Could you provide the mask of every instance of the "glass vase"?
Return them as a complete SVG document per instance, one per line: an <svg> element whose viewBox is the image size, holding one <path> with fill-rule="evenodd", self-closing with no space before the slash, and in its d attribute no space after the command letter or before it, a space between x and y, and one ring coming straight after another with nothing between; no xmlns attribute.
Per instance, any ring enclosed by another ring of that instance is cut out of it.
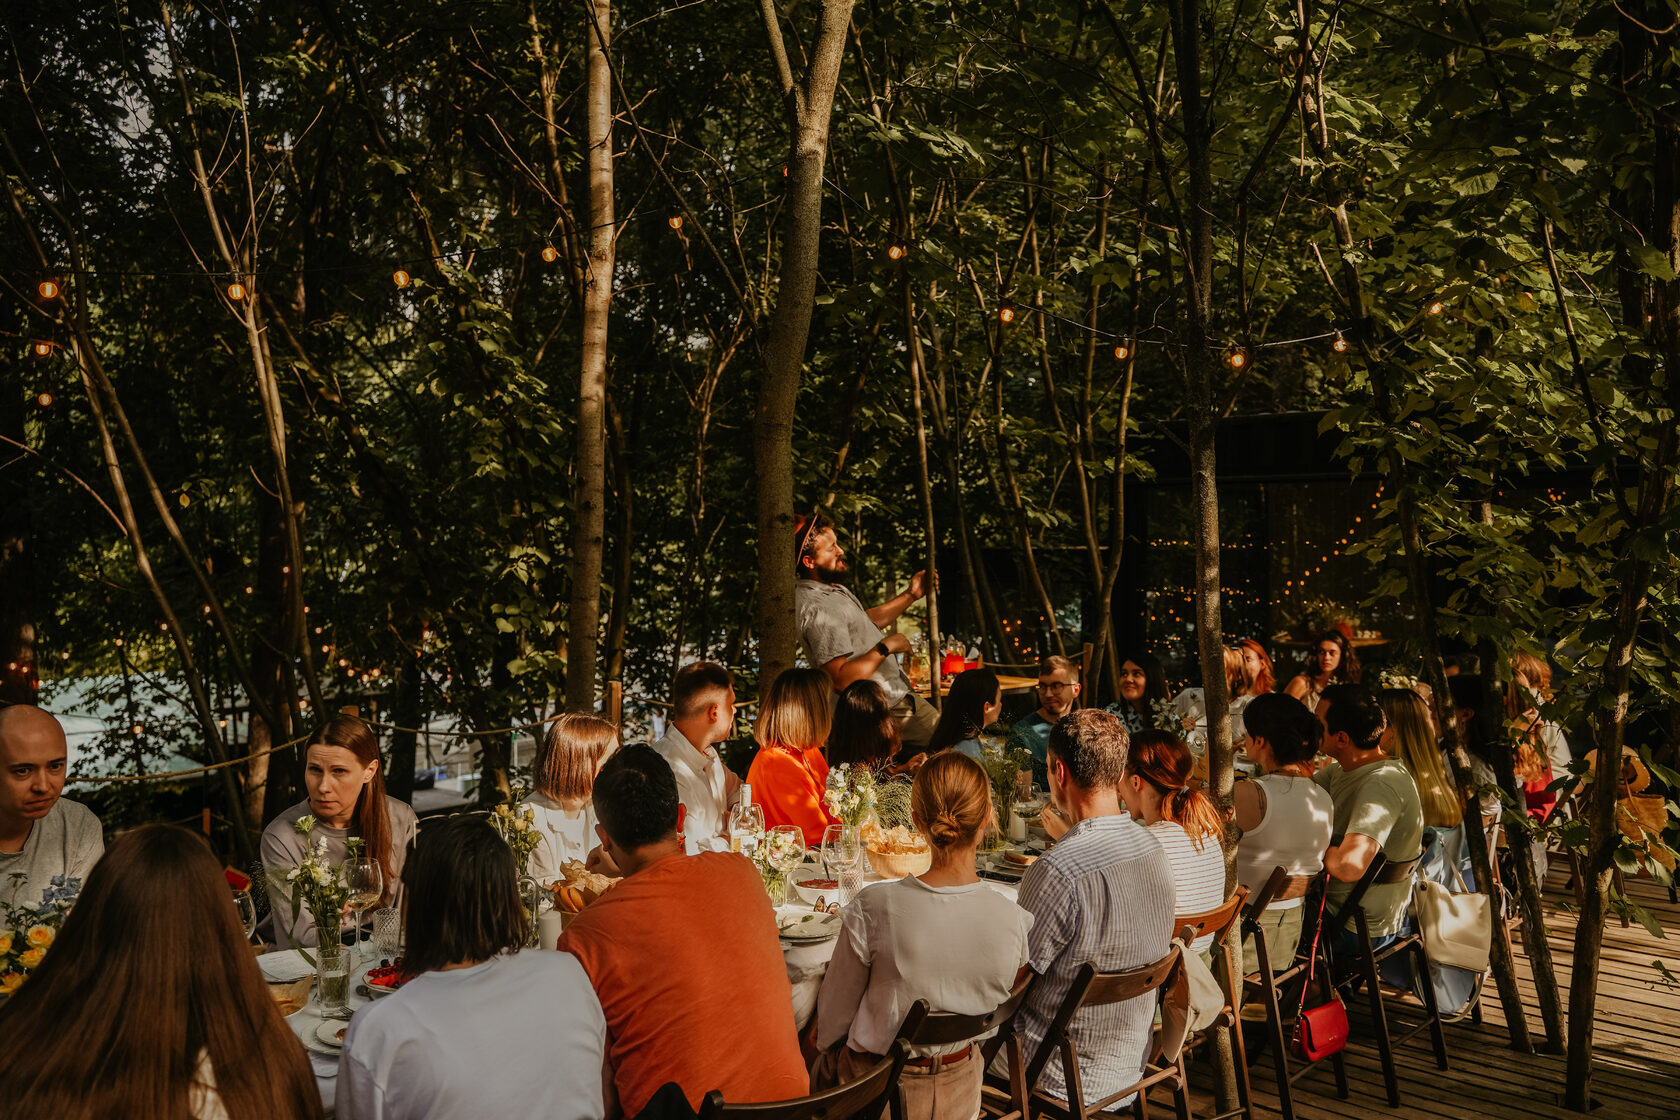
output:
<svg viewBox="0 0 1680 1120"><path fill-rule="evenodd" d="M523 876L518 879L519 890L527 922L527 929L524 948L536 948L539 944L538 924L543 905L543 899L546 893L533 877Z"/></svg>
<svg viewBox="0 0 1680 1120"><path fill-rule="evenodd" d="M352 953L340 940L338 930L318 929L316 999L319 1011L323 1018L347 1018Z"/></svg>

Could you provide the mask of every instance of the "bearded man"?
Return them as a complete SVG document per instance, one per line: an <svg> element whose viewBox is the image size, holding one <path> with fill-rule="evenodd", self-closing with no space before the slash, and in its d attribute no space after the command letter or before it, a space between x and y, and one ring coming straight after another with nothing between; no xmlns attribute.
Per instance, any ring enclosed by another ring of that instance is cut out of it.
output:
<svg viewBox="0 0 1680 1120"><path fill-rule="evenodd" d="M896 632L883 636L883 629L893 623L907 608L924 597L928 588L928 572L917 571L903 592L876 607L867 609L846 585L851 572L830 521L822 516L800 519L796 526L796 610L801 644L811 664L826 671L837 693L857 680L872 679L882 688L900 730L905 753L913 754L925 748L938 718L938 711L913 691L896 655L910 652L909 638Z"/></svg>

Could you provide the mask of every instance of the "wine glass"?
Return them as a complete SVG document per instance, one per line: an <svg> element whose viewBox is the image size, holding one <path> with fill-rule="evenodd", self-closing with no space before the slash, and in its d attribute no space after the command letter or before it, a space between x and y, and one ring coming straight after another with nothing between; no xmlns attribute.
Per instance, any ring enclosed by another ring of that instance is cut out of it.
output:
<svg viewBox="0 0 1680 1120"><path fill-rule="evenodd" d="M254 901L248 891L234 891L233 898L236 910L242 924L247 941L253 935L258 919Z"/></svg>
<svg viewBox="0 0 1680 1120"><path fill-rule="evenodd" d="M819 851L819 856L824 869L824 877L832 879L837 877L837 869L831 861L831 856L834 850L838 845L845 830L843 825L837 823L826 826L822 839Z"/></svg>
<svg viewBox="0 0 1680 1120"><path fill-rule="evenodd" d="M367 857L346 862L344 866L345 879L349 894L348 905L356 914L356 952L361 955L362 925L363 914L381 900L384 888L384 877L382 867L377 861Z"/></svg>

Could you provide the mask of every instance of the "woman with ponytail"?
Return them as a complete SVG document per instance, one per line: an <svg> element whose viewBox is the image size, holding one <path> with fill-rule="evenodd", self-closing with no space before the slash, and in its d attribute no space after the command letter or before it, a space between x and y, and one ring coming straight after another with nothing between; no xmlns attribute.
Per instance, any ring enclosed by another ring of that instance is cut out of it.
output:
<svg viewBox="0 0 1680 1120"><path fill-rule="evenodd" d="M401 897L400 878L404 858L419 826L412 807L386 795L377 740L371 727L357 716L341 714L320 727L307 746L305 781L308 798L278 815L265 829L261 841L261 855L269 886L276 943L280 948L316 946L316 919L305 906L295 905L286 875L303 860L307 845L324 838L328 862L335 864L345 861L351 836L361 839L364 857L380 863L385 886L379 906L397 905ZM316 821L307 837L295 830L295 822L308 815Z"/></svg>
<svg viewBox="0 0 1680 1120"><path fill-rule="evenodd" d="M870 1069L889 1048L909 1006L918 999L927 999L932 1010L974 1015L990 1012L1007 998L1028 957L1028 933L1034 918L1011 899L983 884L975 873L975 852L993 814L989 780L980 765L959 752L933 754L916 774L911 792L912 821L932 846L932 867L923 875L867 886L842 912L842 929L817 1005L817 1043L821 1051L812 1072L814 1088L849 1080ZM968 1120L979 1113L983 1063L976 1041L944 1046L915 1048L898 1087L905 1120Z"/></svg>
<svg viewBox="0 0 1680 1120"><path fill-rule="evenodd" d="M1132 736L1129 756L1118 789L1130 815L1147 828L1165 849L1177 888L1177 914L1185 917L1218 908L1226 900L1223 844L1224 819L1210 798L1203 791L1187 788L1194 760L1189 748L1169 731L1145 730ZM1202 953L1213 942L1211 931L1192 943L1191 950Z"/></svg>

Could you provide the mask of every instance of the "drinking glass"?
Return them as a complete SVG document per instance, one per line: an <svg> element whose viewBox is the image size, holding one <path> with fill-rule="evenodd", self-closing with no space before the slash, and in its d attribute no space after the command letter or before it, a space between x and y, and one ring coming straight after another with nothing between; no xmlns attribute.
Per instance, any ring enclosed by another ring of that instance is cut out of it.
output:
<svg viewBox="0 0 1680 1120"><path fill-rule="evenodd" d="M258 920L254 901L247 891L234 891L233 898L236 910L242 924L247 941L253 935Z"/></svg>
<svg viewBox="0 0 1680 1120"><path fill-rule="evenodd" d="M393 907L386 907L374 911L372 922L372 942L375 951L381 959L394 961L401 955L403 948L402 940L403 932L400 910Z"/></svg>
<svg viewBox="0 0 1680 1120"><path fill-rule="evenodd" d="M781 898L774 900L778 906L786 902L793 893L793 877L802 861L804 853L803 832L798 826L782 825L770 829L766 835L766 853L768 860L781 874L783 887Z"/></svg>
<svg viewBox="0 0 1680 1120"><path fill-rule="evenodd" d="M344 868L345 879L349 894L348 906L356 913L356 931L355 950L358 955L362 953L362 921L364 912L377 904L382 896L384 887L384 879L381 865L375 860L365 858L345 863Z"/></svg>
<svg viewBox="0 0 1680 1120"><path fill-rule="evenodd" d="M831 843L825 832L825 862L829 868L829 874L838 881L838 899L843 909L861 888L863 872L862 868L863 848L859 833L841 828Z"/></svg>

